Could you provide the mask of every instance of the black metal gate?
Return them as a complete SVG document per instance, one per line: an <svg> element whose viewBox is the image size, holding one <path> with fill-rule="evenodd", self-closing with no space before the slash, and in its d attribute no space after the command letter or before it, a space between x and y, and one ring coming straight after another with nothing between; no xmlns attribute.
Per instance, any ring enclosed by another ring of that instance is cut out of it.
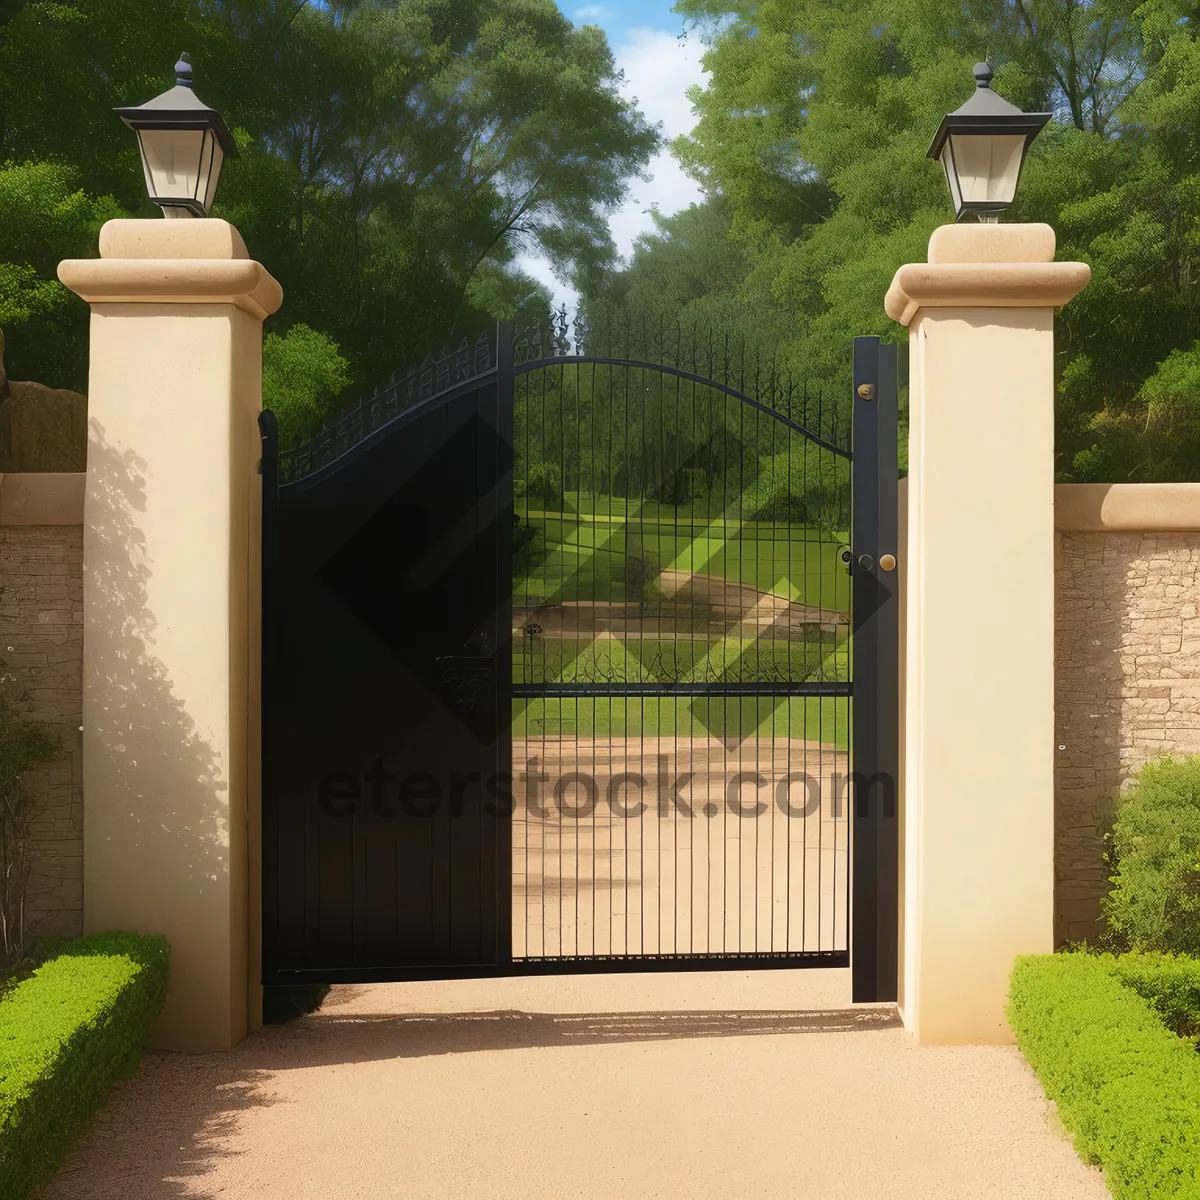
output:
<svg viewBox="0 0 1200 1200"><path fill-rule="evenodd" d="M897 390L894 348L856 339L854 408L808 391L778 362L680 324L622 318L590 331L560 320L501 330L392 384L306 446L279 454L269 413L264 418L264 981L338 981L547 971L853 964L855 999L896 998L896 656L894 560Z"/></svg>

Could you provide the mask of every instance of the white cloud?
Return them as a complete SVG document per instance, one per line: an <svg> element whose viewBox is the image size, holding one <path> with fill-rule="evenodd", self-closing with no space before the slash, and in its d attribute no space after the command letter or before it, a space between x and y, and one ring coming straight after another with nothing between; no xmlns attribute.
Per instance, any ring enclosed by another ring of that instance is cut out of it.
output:
<svg viewBox="0 0 1200 1200"><path fill-rule="evenodd" d="M593 4L579 7L574 10L574 18L576 23L583 24L599 23L616 15L613 10L602 5Z"/></svg>
<svg viewBox="0 0 1200 1200"><path fill-rule="evenodd" d="M663 135L668 141L691 131L696 119L685 93L694 84L703 84L702 56L704 48L696 37L682 40L670 32L648 28L628 28L622 41L615 49L616 66L625 72L624 90L651 123L661 122ZM618 254L628 258L637 237L654 227L649 211L653 208L668 216L701 199L701 189L682 170L666 146L649 163L650 181L632 180L629 198L609 219ZM549 286L557 302L572 305L577 297L554 278L548 264L539 258L521 256L517 265ZM576 16L593 8L576 10Z"/></svg>
<svg viewBox="0 0 1200 1200"><path fill-rule="evenodd" d="M686 94L692 85L704 82L701 62L703 47L697 38L682 39L662 30L636 28L627 31L626 38L616 51L617 67L625 71L627 92L637 98L639 108L651 122L661 122L663 135L668 141L692 131L696 118ZM634 180L629 200L612 216L611 225L618 252L625 258L631 253L635 238L654 226L648 210L655 207L666 216L676 212L701 199L700 187L686 175L666 146L650 162L651 181Z"/></svg>

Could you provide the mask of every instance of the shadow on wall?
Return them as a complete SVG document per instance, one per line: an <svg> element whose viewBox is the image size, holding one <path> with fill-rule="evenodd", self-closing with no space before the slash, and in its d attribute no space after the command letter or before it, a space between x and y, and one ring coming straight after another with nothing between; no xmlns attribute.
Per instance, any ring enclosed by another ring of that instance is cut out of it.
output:
<svg viewBox="0 0 1200 1200"><path fill-rule="evenodd" d="M129 869L131 895L103 915L105 924L136 925L141 933L205 935L193 926L213 907L196 904L214 888L225 889L229 838L223 796L228 787L222 762L175 693L164 663L155 655L156 619L148 604L148 584L153 572L136 516L146 511L145 466L133 452L110 444L101 425L93 421L89 455L88 529L85 534L88 661L83 687L91 699L84 736L85 756L103 748L103 788L86 797L87 870L103 871L108 878L105 893L113 894L112 873ZM169 994L184 988L212 986L209 980L189 978L173 964ZM134 891L163 899L161 910L148 917ZM119 856L105 854L107 846L120 847Z"/></svg>

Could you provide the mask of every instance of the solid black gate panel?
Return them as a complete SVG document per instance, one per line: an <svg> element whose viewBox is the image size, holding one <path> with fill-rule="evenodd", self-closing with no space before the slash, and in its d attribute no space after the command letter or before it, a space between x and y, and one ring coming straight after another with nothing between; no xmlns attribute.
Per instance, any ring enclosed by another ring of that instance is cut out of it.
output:
<svg viewBox="0 0 1200 1200"><path fill-rule="evenodd" d="M264 980L274 984L307 977L331 981L494 970L503 952L507 881L507 697L505 687L510 619L500 570L512 538L502 518L509 508L510 448L499 427L496 377L492 372L449 392L421 399L333 462L303 476L293 459L279 488L271 429L263 444L267 500L264 523Z"/></svg>

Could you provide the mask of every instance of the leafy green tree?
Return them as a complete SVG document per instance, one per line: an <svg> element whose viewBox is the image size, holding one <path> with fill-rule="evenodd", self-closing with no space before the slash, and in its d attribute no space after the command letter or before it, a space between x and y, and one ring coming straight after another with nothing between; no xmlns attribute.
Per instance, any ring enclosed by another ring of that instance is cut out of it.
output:
<svg viewBox="0 0 1200 1200"><path fill-rule="evenodd" d="M897 267L923 257L931 231L952 217L942 171L924 156L937 123L970 94L972 63L987 55L998 65L996 89L1024 108L1052 111L1055 121L1034 144L1012 220L1047 220L1058 230L1060 255L1090 262L1094 281L1059 317L1058 469L1061 479L1186 479L1200 474L1200 422L1197 417L1197 225L1200 56L1194 12L1164 0L963 0L949 5L907 0L681 0L676 9L708 40L708 84L689 94L699 117L694 133L675 142L677 156L707 190L707 204L661 222L656 235L639 245L630 268L606 284L605 295L651 297L711 316L737 335L768 342L777 358L826 393L849 398L849 343L854 334L904 335L883 314L882 297Z"/></svg>
<svg viewBox="0 0 1200 1200"><path fill-rule="evenodd" d="M657 146L658 134L620 93L620 81L602 31L593 26L576 29L549 0L160 0L33 0L0 25L0 162L71 163L86 194L112 197L129 214L149 215L134 139L111 109L145 101L168 85L170 65L185 47L195 63L197 90L233 127L241 154L226 165L214 214L231 220L285 288L280 321L320 331L334 340L360 387L369 386L513 309L523 297L546 298L512 263L521 250L544 249L564 278L592 282L614 261L606 217ZM40 359L42 377L53 376L57 364Z"/></svg>
<svg viewBox="0 0 1200 1200"><path fill-rule="evenodd" d="M300 324L292 327L284 336L268 332L263 341L263 406L276 414L282 444L288 445L307 440L318 431L334 399L342 393L349 381L346 361L339 353L337 345L329 336Z"/></svg>
<svg viewBox="0 0 1200 1200"><path fill-rule="evenodd" d="M87 376L87 308L56 280L56 266L63 258L94 255L98 230L104 221L121 213L112 197L92 198L78 188L78 172L65 165L44 162L0 165L0 328L6 337L5 356L7 374L13 379L39 379L50 363L56 377L77 388Z"/></svg>

